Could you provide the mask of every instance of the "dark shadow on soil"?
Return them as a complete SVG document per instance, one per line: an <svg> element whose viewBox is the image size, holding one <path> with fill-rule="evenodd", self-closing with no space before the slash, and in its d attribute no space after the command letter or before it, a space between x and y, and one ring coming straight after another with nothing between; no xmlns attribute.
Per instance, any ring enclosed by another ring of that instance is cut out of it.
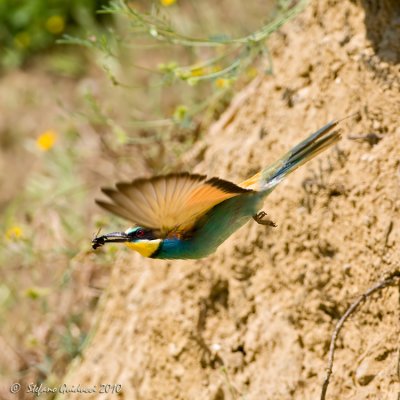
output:
<svg viewBox="0 0 400 400"><path fill-rule="evenodd" d="M393 64L398 64L400 61L400 0L361 0L361 3L364 8L366 13L365 17L365 21L367 32L367 37L371 42L374 48L376 55L383 61Z"/></svg>

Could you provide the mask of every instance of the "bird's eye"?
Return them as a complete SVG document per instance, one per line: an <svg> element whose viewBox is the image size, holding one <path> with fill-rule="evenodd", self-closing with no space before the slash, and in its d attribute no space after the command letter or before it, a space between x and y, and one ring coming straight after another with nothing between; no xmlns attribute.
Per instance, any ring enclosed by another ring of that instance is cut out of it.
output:
<svg viewBox="0 0 400 400"><path fill-rule="evenodd" d="M136 232L136 236L139 237L143 237L145 234L144 230L137 230Z"/></svg>

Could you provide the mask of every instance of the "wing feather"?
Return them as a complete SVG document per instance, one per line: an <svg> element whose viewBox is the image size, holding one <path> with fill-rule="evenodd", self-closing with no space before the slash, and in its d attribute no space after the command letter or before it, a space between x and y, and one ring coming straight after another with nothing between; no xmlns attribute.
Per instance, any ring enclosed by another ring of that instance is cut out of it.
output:
<svg viewBox="0 0 400 400"><path fill-rule="evenodd" d="M109 211L138 225L159 230L164 236L173 231L187 231L195 224L196 220L217 204L230 198L252 191L238 186L230 182L215 177L207 180L206 176L186 173L157 176L147 179L140 178L131 182L118 182L115 189L106 188L102 190L112 203L98 200L97 204Z"/></svg>
<svg viewBox="0 0 400 400"><path fill-rule="evenodd" d="M97 204L108 211L118 216L129 220L131 218L131 214L123 208L111 203L104 201L96 199L96 204Z"/></svg>
<svg viewBox="0 0 400 400"><path fill-rule="evenodd" d="M167 186L166 200L165 200L167 205L171 203L173 201L177 188L177 184L178 180L177 180L176 176L172 176L170 180L170 184L165 186Z"/></svg>
<svg viewBox="0 0 400 400"><path fill-rule="evenodd" d="M143 220L152 221L157 217L150 203L146 197L139 191L130 192L130 188L129 183L118 183L117 186L118 191L102 191L109 197L120 206L125 208L127 212L129 212L131 216L136 213L140 213ZM117 197L116 193L120 193Z"/></svg>
<svg viewBox="0 0 400 400"><path fill-rule="evenodd" d="M156 213L156 203L152 202L148 196L144 196L141 191L136 190L132 190L132 185L129 183L124 182L124 183L117 184L117 189L121 191L126 197L130 199L130 203L133 208L132 211L134 213L140 211L154 219L156 216L155 211Z"/></svg>

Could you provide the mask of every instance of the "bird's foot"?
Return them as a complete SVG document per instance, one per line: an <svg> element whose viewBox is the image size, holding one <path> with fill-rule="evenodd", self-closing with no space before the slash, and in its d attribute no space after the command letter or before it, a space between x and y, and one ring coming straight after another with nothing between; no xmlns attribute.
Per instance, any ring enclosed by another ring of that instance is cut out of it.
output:
<svg viewBox="0 0 400 400"><path fill-rule="evenodd" d="M253 218L258 224L269 226L276 227L278 226L268 217L267 218L267 213L263 211L261 211L254 215Z"/></svg>

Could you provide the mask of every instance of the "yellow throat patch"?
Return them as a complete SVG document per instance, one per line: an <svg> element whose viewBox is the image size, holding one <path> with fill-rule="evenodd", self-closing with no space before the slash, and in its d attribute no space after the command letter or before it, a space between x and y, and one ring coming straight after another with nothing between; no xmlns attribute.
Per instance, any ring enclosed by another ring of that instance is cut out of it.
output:
<svg viewBox="0 0 400 400"><path fill-rule="evenodd" d="M161 239L158 239L154 240L143 240L136 242L126 242L125 245L130 248L138 252L143 256L146 257L150 257L158 248L159 247L162 240Z"/></svg>

